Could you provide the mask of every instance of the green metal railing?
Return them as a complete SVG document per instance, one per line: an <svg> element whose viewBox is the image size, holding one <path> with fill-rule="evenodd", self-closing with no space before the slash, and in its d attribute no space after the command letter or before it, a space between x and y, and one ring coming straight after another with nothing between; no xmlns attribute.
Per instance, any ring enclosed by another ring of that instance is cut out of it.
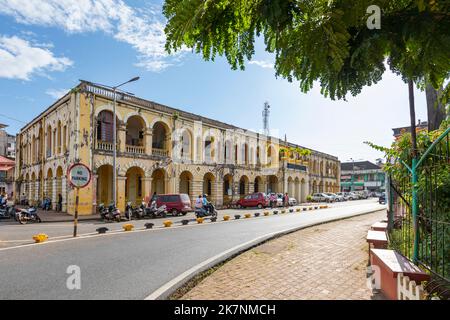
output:
<svg viewBox="0 0 450 320"><path fill-rule="evenodd" d="M410 166L402 161L402 169L394 177L390 174L389 202L389 230L390 246L397 250L417 264L428 270L433 277L437 277L447 285L450 285L450 145L449 140L450 128L446 129L432 144L419 159L412 159Z"/></svg>

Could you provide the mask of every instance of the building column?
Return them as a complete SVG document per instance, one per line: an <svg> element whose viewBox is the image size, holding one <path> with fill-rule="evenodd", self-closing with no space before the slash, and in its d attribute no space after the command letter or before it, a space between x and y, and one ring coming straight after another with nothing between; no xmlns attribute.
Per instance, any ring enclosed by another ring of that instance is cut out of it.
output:
<svg viewBox="0 0 450 320"><path fill-rule="evenodd" d="M117 194L117 208L122 212L126 211L125 210L125 200L126 202L125 195L125 188L126 176L117 176L117 186L116 190Z"/></svg>
<svg viewBox="0 0 450 320"><path fill-rule="evenodd" d="M194 197L193 201L195 204L195 201L198 197L200 195L203 193L203 180L196 180L194 176L194 180L192 182L192 192Z"/></svg>
<svg viewBox="0 0 450 320"><path fill-rule="evenodd" d="M144 188L144 200L147 204L150 200L152 195L151 185L152 187L152 180L154 180L150 177L143 177L142 180Z"/></svg>
<svg viewBox="0 0 450 320"><path fill-rule="evenodd" d="M216 206L220 207L223 206L223 192L224 194L223 185L223 180L216 179Z"/></svg>
<svg viewBox="0 0 450 320"><path fill-rule="evenodd" d="M52 204L52 209L56 211L58 195L57 184L57 179L55 176L52 180L52 191L53 189L52 196L52 200L51 198Z"/></svg>
<svg viewBox="0 0 450 320"><path fill-rule="evenodd" d="M151 128L147 128L144 133L145 147L145 154L150 155L152 154L152 150L153 132L152 134L153 130Z"/></svg>
<svg viewBox="0 0 450 320"><path fill-rule="evenodd" d="M126 126L122 123L120 121L120 124L118 124L118 134L119 146L119 150L117 151L124 152L126 151Z"/></svg>
<svg viewBox="0 0 450 320"><path fill-rule="evenodd" d="M249 180L248 184L248 188L247 189L249 194L255 193L254 192L254 180L253 182Z"/></svg>
<svg viewBox="0 0 450 320"><path fill-rule="evenodd" d="M67 212L67 180L66 176L64 176L60 179L62 179L61 183L62 205L62 212Z"/></svg>

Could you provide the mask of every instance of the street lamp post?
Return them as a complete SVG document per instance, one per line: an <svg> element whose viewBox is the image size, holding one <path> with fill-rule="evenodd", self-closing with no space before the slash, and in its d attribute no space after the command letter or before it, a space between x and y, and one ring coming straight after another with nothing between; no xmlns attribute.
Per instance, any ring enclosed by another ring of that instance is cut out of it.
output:
<svg viewBox="0 0 450 320"><path fill-rule="evenodd" d="M117 131L116 110L116 90L120 87L128 83L136 81L140 79L140 77L134 77L134 78L114 87L112 87L113 91L113 203L115 208L117 205L117 196L116 191L117 175L116 163L117 151Z"/></svg>

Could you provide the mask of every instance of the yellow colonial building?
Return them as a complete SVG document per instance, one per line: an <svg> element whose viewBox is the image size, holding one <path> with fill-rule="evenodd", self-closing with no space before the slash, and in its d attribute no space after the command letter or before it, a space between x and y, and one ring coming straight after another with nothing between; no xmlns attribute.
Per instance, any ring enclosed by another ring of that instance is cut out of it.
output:
<svg viewBox="0 0 450 320"><path fill-rule="evenodd" d="M206 193L217 206L224 206L251 192L287 192L299 202L305 202L308 194L316 192L336 192L340 190L340 163L336 157L214 120L132 96L122 92L117 93L116 115L117 131L113 131L113 91L108 88L88 82L83 81L24 127L17 136L16 175L16 198L24 196L32 203L40 203L45 196L51 198L54 209L61 196L63 211L74 214L75 192L66 180L67 170L73 163L83 163L91 169L93 178L88 186L80 191L80 213L85 215L95 213L98 204L112 202L113 170L117 170L116 186L118 207L123 210L127 201L131 201L136 205L154 193L187 193L193 201L197 195ZM117 150L116 168L113 168L113 147ZM115 133L117 144L113 145Z"/></svg>

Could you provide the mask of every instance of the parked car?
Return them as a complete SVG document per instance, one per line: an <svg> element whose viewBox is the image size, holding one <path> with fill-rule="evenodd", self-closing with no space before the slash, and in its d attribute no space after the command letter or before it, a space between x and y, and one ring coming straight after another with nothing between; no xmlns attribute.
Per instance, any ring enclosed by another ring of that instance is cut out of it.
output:
<svg viewBox="0 0 450 320"><path fill-rule="evenodd" d="M290 206L294 206L297 205L297 200L294 198L289 198L289 204Z"/></svg>
<svg viewBox="0 0 450 320"><path fill-rule="evenodd" d="M353 192L349 192L349 194L348 192L350 200L359 200L360 198L360 197L357 193Z"/></svg>
<svg viewBox="0 0 450 320"><path fill-rule="evenodd" d="M334 202L334 197L326 194L324 193L317 193L313 194L312 198L314 202Z"/></svg>
<svg viewBox="0 0 450 320"><path fill-rule="evenodd" d="M335 194L341 197L342 197L343 200L341 201L345 201L349 200L349 196L344 192L339 192Z"/></svg>
<svg viewBox="0 0 450 320"><path fill-rule="evenodd" d="M382 193L379 198L378 200L379 204L386 204L386 197L385 193Z"/></svg>
<svg viewBox="0 0 450 320"><path fill-rule="evenodd" d="M241 199L237 201L237 206L240 208L253 207L257 207L260 209L269 206L269 201L265 193L259 192L248 195Z"/></svg>
<svg viewBox="0 0 450 320"><path fill-rule="evenodd" d="M368 192L366 191L358 191L355 193L357 193L360 199L367 199L368 197Z"/></svg>
<svg viewBox="0 0 450 320"><path fill-rule="evenodd" d="M326 193L329 195L333 196L336 202L340 202L345 201L344 197L341 195L336 194L338 193Z"/></svg>
<svg viewBox="0 0 450 320"><path fill-rule="evenodd" d="M189 212L193 211L191 205L190 197L186 194L165 194L163 195L158 195L156 201L157 206L158 208L163 205L166 205L166 209L168 213L171 213L174 217L180 214L185 215Z"/></svg>

